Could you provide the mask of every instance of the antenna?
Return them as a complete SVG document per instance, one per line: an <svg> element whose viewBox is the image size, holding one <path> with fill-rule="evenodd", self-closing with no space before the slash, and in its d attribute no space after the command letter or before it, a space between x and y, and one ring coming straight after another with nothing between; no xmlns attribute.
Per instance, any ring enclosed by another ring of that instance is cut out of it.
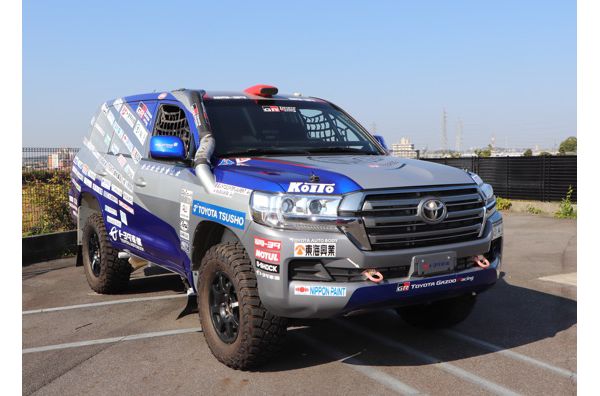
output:
<svg viewBox="0 0 600 396"><path fill-rule="evenodd" d="M442 125L442 151L445 152L447 151L447 115L446 110L447 109L443 108Z"/></svg>
<svg viewBox="0 0 600 396"><path fill-rule="evenodd" d="M456 146L455 148L457 152L460 152L462 144L463 123L459 117L459 119L457 123L457 129L456 142Z"/></svg>

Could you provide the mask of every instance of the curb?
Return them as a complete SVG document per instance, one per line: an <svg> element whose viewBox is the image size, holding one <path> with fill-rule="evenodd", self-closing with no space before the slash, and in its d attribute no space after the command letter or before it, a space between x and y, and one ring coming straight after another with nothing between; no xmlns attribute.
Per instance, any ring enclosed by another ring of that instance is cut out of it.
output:
<svg viewBox="0 0 600 396"><path fill-rule="evenodd" d="M77 231L73 230L74 231L60 232L22 238L22 266L30 265L35 263L64 257L68 253L75 253L77 247L76 243L77 237Z"/></svg>

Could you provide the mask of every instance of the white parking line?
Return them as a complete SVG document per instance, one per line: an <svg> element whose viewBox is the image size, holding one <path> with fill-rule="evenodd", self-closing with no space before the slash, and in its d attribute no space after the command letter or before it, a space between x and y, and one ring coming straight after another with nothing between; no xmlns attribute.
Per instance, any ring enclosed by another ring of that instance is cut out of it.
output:
<svg viewBox="0 0 600 396"><path fill-rule="evenodd" d="M368 366L363 363L353 355L347 356L323 343L320 342L308 336L295 331L292 335L299 338L305 343L317 350L326 354L331 358L344 363L348 363L346 366L370 378L376 382L399 394L410 395L421 395L423 393L408 385L388 374L373 367Z"/></svg>
<svg viewBox="0 0 600 396"><path fill-rule="evenodd" d="M148 297L143 297L99 302L58 307L46 308L24 311L21 313L24 315L51 312L67 310L102 306L127 303L148 301L168 299L181 298L187 297L186 294L178 294L176 295L171 295Z"/></svg>
<svg viewBox="0 0 600 396"><path fill-rule="evenodd" d="M566 285L571 286L577 287L577 272L572 272L574 273L569 273L553 275L549 276L543 277L538 278L539 280L552 282Z"/></svg>
<svg viewBox="0 0 600 396"><path fill-rule="evenodd" d="M439 359L418 350L398 341L390 339L367 330L361 326L348 323L347 321L337 319L334 321L349 330L375 340L380 343L392 348L397 349L414 356L432 365L453 375L468 381L487 390L492 393L499 395L509 395L513 396L519 394L507 388L478 376L470 372L446 362L443 362Z"/></svg>
<svg viewBox="0 0 600 396"><path fill-rule="evenodd" d="M196 332L200 332L202 328L197 327L193 328L188 328L173 330L137 334L118 337L109 338L92 340L68 343L51 345L23 349L21 354L26 354L31 353L72 348L102 344L114 343L150 338L183 334Z"/></svg>
<svg viewBox="0 0 600 396"><path fill-rule="evenodd" d="M444 330L443 333L489 350L495 352L497 352L513 359L522 361L554 372L564 377L571 378L575 381L577 380L577 375L576 373L527 356L501 347L482 340L477 339L453 330Z"/></svg>

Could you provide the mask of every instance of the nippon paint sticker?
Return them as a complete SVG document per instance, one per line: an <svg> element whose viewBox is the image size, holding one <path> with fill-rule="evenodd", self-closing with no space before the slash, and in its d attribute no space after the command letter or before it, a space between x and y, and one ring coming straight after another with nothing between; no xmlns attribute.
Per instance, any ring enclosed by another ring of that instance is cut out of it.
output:
<svg viewBox="0 0 600 396"><path fill-rule="evenodd" d="M136 119L135 115L132 113L126 105L123 105L120 111L120 113L122 117L131 128L133 128L135 123Z"/></svg>
<svg viewBox="0 0 600 396"><path fill-rule="evenodd" d="M212 190L214 194L226 197L232 197L235 193L246 196L250 194L252 190L245 188L228 184L217 182Z"/></svg>
<svg viewBox="0 0 600 396"><path fill-rule="evenodd" d="M297 295L313 296L328 297L346 297L346 287L328 286L298 285L294 287L294 294Z"/></svg>
<svg viewBox="0 0 600 396"><path fill-rule="evenodd" d="M114 195L110 193L105 190L103 194L103 196L111 201L116 204L118 204L118 200Z"/></svg>
<svg viewBox="0 0 600 396"><path fill-rule="evenodd" d="M133 130L134 134L140 142L143 146L148 135L148 132L145 127L144 127L140 121L137 121L135 125Z"/></svg>
<svg viewBox="0 0 600 396"><path fill-rule="evenodd" d="M215 205L209 204L205 202L194 200L193 203L192 213L197 216L215 221L222 224L231 226L243 230L245 226L246 213Z"/></svg>
<svg viewBox="0 0 600 396"><path fill-rule="evenodd" d="M128 222L126 213L123 211L119 210L121 222L126 225L128 225Z"/></svg>
<svg viewBox="0 0 600 396"><path fill-rule="evenodd" d="M316 243L294 242L294 257L336 257L337 249L337 243Z"/></svg>
<svg viewBox="0 0 600 396"><path fill-rule="evenodd" d="M104 207L106 212L114 216L118 216L118 214L117 210L111 207L112 206L105 205L105 207Z"/></svg>
<svg viewBox="0 0 600 396"><path fill-rule="evenodd" d="M290 182L288 187L287 192L294 193L318 193L320 194L327 193L329 194L334 192L335 187L335 183L317 183L295 182Z"/></svg>

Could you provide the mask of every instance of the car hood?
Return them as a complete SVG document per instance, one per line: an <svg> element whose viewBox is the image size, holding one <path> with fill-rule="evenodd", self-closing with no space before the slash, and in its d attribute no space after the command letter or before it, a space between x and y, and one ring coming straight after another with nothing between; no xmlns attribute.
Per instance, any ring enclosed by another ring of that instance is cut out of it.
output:
<svg viewBox="0 0 600 396"><path fill-rule="evenodd" d="M460 184L474 184L473 179L463 170L427 161L400 158L389 156L349 155L333 155L329 156L287 156L221 159L215 170L218 181L233 184L252 189L273 190L274 184L279 185L283 191L311 193L333 193L340 194L363 189L371 189Z"/></svg>

